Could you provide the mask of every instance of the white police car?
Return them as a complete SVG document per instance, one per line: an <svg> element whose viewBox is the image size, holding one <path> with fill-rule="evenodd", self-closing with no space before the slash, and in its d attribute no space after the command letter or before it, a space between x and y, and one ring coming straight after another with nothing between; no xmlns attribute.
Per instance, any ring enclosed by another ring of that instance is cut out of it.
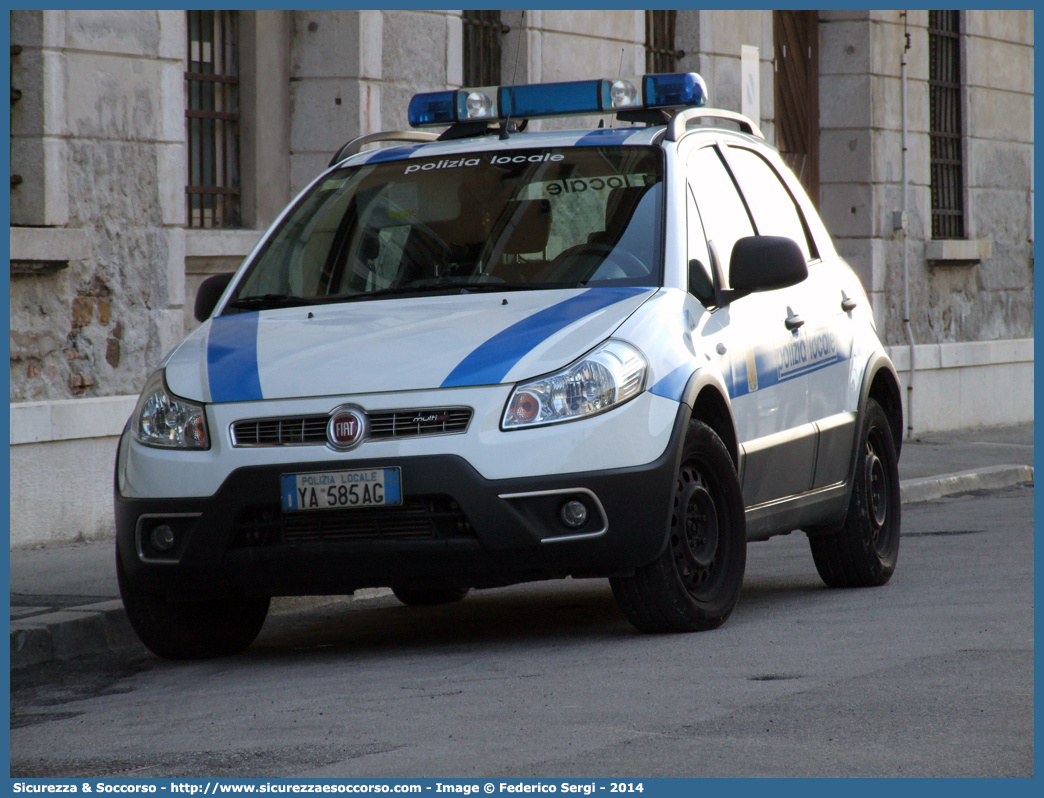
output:
<svg viewBox="0 0 1044 798"><path fill-rule="evenodd" d="M642 631L692 631L724 623L741 591L747 541L804 529L821 576L832 586L880 585L894 572L899 541L900 505L897 470L902 424L897 376L876 335L870 306L858 279L840 257L799 183L749 119L700 107L707 92L701 78L691 73L432 93L412 98L410 124L446 128L441 135L413 130L358 138L289 206L236 274L212 277L200 288L195 312L205 323L181 343L150 378L120 442L116 471L117 567L128 618L146 645L163 657L200 657L239 652L259 633L272 595L346 594L363 587L390 586L407 605L459 600L470 589L559 577L608 577L624 614ZM524 133L525 119L617 113L613 126L574 132ZM409 142L362 153L362 145L379 140ZM724 119L738 124L740 132L697 123Z"/></svg>

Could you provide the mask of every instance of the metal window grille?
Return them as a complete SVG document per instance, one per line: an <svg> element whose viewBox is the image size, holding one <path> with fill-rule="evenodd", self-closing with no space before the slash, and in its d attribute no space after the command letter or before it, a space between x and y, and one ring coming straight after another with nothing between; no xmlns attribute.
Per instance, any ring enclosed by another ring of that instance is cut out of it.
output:
<svg viewBox="0 0 1044 798"><path fill-rule="evenodd" d="M932 237L936 239L960 239L965 237L961 102L960 23L958 11L929 11L929 70L930 148Z"/></svg>
<svg viewBox="0 0 1044 798"><path fill-rule="evenodd" d="M188 84L186 118L188 137L188 182L186 189L188 227L197 228L226 228L240 226L238 29L238 11L188 11L188 69L184 77Z"/></svg>
<svg viewBox="0 0 1044 798"><path fill-rule="evenodd" d="M463 80L465 86L492 86L501 84L501 52L502 36L509 32L510 28L501 22L501 12L497 10L464 10L462 15L463 29Z"/></svg>
<svg viewBox="0 0 1044 798"><path fill-rule="evenodd" d="M652 73L669 73L677 70L677 60L684 57L685 52L675 48L675 33L677 12L673 10L647 10L645 14L646 32L646 71Z"/></svg>

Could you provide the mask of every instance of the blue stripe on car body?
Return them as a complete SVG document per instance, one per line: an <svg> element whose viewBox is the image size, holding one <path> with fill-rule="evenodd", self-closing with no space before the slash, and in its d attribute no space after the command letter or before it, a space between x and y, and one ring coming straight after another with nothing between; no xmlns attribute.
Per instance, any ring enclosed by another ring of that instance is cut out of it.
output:
<svg viewBox="0 0 1044 798"><path fill-rule="evenodd" d="M610 128L606 129L596 129L580 137L576 142L574 146L603 146L622 145L635 131L634 129L620 128Z"/></svg>
<svg viewBox="0 0 1044 798"><path fill-rule="evenodd" d="M257 356L257 338L259 315L258 311L217 317L211 320L207 348L207 366L212 402L226 402L259 400L263 398L259 378Z"/></svg>
<svg viewBox="0 0 1044 798"><path fill-rule="evenodd" d="M677 401L681 401L682 394L689 379L695 369L691 363L683 363L658 381L649 389L653 394Z"/></svg>
<svg viewBox="0 0 1044 798"><path fill-rule="evenodd" d="M636 287L617 287L613 288L592 288L579 295L556 304L519 321L498 333L476 348L458 364L442 383L441 387L457 387L500 383L509 371L529 352L556 333L587 315L650 290Z"/></svg>
<svg viewBox="0 0 1044 798"><path fill-rule="evenodd" d="M366 159L365 163L369 164L404 159L411 157L414 151L425 145L418 144L410 146L399 146L375 150L372 156Z"/></svg>

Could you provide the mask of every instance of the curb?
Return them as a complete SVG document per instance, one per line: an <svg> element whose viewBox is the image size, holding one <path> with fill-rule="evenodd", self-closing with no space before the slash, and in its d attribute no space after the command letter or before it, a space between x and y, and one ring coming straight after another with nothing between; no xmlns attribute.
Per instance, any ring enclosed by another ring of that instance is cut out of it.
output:
<svg viewBox="0 0 1044 798"><path fill-rule="evenodd" d="M119 599L57 611L11 622L10 633L11 656L10 669L15 670L54 660L68 660L87 655L112 654L116 655L143 654L145 650L130 625ZM1026 465L1002 465L987 468L901 481L901 500L903 504L922 502L969 491L997 489L1034 481L1034 468ZM355 600L365 600L391 595L390 589L378 588L357 591Z"/></svg>
<svg viewBox="0 0 1044 798"><path fill-rule="evenodd" d="M145 650L130 626L121 601L115 600L71 608L10 622L10 668L14 670L54 660L67 660L86 655L119 654Z"/></svg>
<svg viewBox="0 0 1044 798"><path fill-rule="evenodd" d="M1023 465L1000 465L924 478L904 480L900 483L901 499L903 504L927 501L955 494L978 490L991 490L1034 481L1034 467Z"/></svg>

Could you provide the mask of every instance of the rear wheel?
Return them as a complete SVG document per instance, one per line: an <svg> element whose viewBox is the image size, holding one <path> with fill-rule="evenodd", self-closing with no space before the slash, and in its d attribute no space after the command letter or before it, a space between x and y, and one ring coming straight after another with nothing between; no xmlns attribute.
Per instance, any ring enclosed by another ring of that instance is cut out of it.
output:
<svg viewBox="0 0 1044 798"><path fill-rule="evenodd" d="M716 628L725 622L737 602L743 579L746 552L745 521L741 490L732 460L720 438L705 424L695 420L690 422L676 479L671 520L670 539L663 553L656 560L636 570L634 577L612 578L610 582L618 604L634 626L644 632L690 632Z"/></svg>
<svg viewBox="0 0 1044 798"><path fill-rule="evenodd" d="M810 547L817 570L824 582L830 587L867 587L884 585L895 571L900 540L901 502L896 450L887 416L876 400L868 399L849 509L844 523L839 530L826 534L813 534L809 536Z"/></svg>
<svg viewBox="0 0 1044 798"><path fill-rule="evenodd" d="M392 587L393 594L401 602L409 606L431 606L462 601L469 592L469 588L415 589Z"/></svg>
<svg viewBox="0 0 1044 798"><path fill-rule="evenodd" d="M254 641L263 626L270 603L270 598L233 598L191 602L169 602L162 596L139 590L127 577L117 549L116 560L118 581L123 602L130 624L144 645L159 656L168 659L203 659L233 655L242 652Z"/></svg>

